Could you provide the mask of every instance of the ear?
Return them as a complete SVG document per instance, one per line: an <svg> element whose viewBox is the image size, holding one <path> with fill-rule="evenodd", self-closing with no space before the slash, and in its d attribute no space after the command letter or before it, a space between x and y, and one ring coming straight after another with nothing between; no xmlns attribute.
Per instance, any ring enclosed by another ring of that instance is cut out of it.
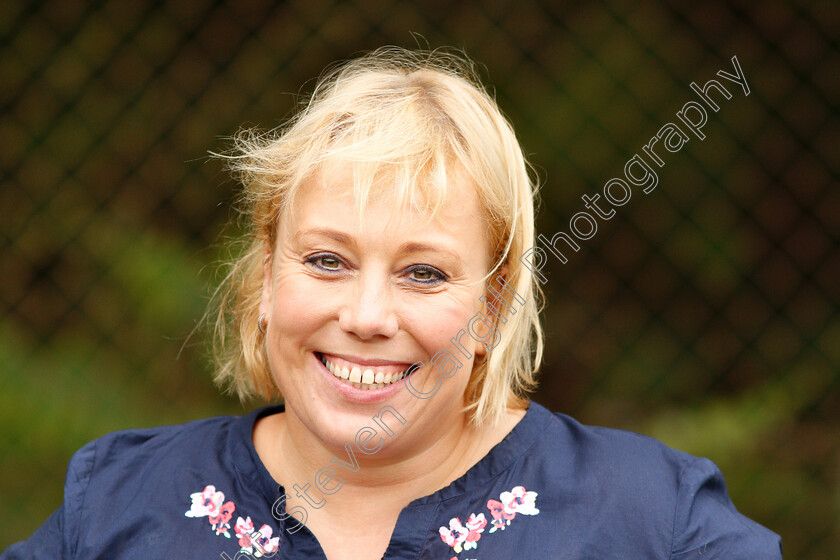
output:
<svg viewBox="0 0 840 560"><path fill-rule="evenodd" d="M265 255L263 261L263 286L259 310L260 314L264 313L270 318L272 304L273 270L273 255L271 247L267 241L265 244Z"/></svg>

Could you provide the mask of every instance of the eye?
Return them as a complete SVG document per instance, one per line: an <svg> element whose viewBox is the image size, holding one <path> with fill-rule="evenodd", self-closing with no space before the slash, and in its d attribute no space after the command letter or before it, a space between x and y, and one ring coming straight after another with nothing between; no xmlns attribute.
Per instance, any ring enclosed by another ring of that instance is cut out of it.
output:
<svg viewBox="0 0 840 560"><path fill-rule="evenodd" d="M425 285L437 285L447 280L448 279L446 275L440 271L432 267L424 265L419 265L408 268L407 275L414 283Z"/></svg>
<svg viewBox="0 0 840 560"><path fill-rule="evenodd" d="M327 253L328 254L319 254L308 257L305 262L314 268L329 272L336 272L341 270L342 266L342 261L335 255Z"/></svg>

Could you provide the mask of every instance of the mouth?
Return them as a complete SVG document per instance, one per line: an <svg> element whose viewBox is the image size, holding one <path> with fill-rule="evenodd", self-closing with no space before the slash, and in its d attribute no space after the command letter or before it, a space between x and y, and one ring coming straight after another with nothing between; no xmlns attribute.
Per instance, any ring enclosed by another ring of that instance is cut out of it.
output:
<svg viewBox="0 0 840 560"><path fill-rule="evenodd" d="M398 382L419 368L415 363L409 366L401 365L372 365L356 364L335 356L315 352L316 356L336 379L350 386L363 390L373 390L385 388Z"/></svg>

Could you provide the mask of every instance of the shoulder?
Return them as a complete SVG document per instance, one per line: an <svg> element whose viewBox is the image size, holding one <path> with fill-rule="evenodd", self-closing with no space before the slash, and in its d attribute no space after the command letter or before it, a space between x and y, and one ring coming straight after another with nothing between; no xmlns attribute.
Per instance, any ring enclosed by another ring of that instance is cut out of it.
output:
<svg viewBox="0 0 840 560"><path fill-rule="evenodd" d="M65 487L65 507L71 507L84 501L84 494L95 489L99 494L128 488L141 479L147 485L158 477L165 477L175 469L188 468L217 460L229 437L232 427L244 418L233 416L221 416L179 424L141 429L132 429L108 433L86 444L73 455L69 462Z"/></svg>
<svg viewBox="0 0 840 560"><path fill-rule="evenodd" d="M651 437L619 429L586 425L565 414L551 413L546 423L543 437L536 443L535 450L555 467L573 478L581 486L603 495L603 502L617 501L624 507L631 505L643 506L645 511L659 510L662 515L673 515L678 502L687 485L704 477L721 473L710 460L674 449Z"/></svg>
<svg viewBox="0 0 840 560"><path fill-rule="evenodd" d="M531 461L541 466L543 483L550 485L561 512L576 511L580 516L605 520L611 538L640 545L641 534L659 543L655 548L668 550L670 558L683 558L699 551L721 554L726 558L780 559L780 541L777 535L739 513L729 498L721 471L712 461L674 449L650 437L622 430L584 425L567 415L549 412L539 406L542 426L532 444Z"/></svg>
<svg viewBox="0 0 840 560"><path fill-rule="evenodd" d="M629 483L644 484L645 480L651 479L660 484L666 480L672 482L674 491L678 488L679 478L698 458L670 447L655 439L638 433L612 428L586 425L565 414L549 412L539 405L535 405L541 409L542 427L534 442L534 451L555 464L562 464L564 468L608 475L606 479L615 483Z"/></svg>
<svg viewBox="0 0 840 560"><path fill-rule="evenodd" d="M193 452L202 447L198 442L221 438L227 434L232 424L242 418L235 416L221 416L193 421L182 424L139 429L129 429L106 434L88 443L75 454L71 462L82 460L87 463L94 459L98 462L103 459L108 461L126 459L137 460L136 453L153 459L156 455L167 455L169 451Z"/></svg>
<svg viewBox="0 0 840 560"><path fill-rule="evenodd" d="M68 466L62 506L26 541L13 545L1 558L82 557L143 557L143 552L155 551L145 557L159 557L173 542L183 544L183 531L172 533L172 519L183 518L190 507L191 495L207 486L207 479L227 486L234 478L235 460L240 459L240 468L247 463L247 445L241 441L246 439L256 411L247 417L224 416L194 421L179 425L127 430L106 434L86 444L73 455Z"/></svg>
<svg viewBox="0 0 840 560"><path fill-rule="evenodd" d="M251 437L254 421L261 414L270 413L274 407L267 407L243 416L223 416L189 422L185 424L115 432L96 439L78 451L69 464L63 509L65 535L70 541L68 548L83 556L135 557L124 537L132 534L142 539L142 546L135 542L136 551L144 551L145 557L178 557L173 551L192 546L216 546L206 540L204 523L189 523L173 533L173 522L197 516L193 505L205 495L227 504L226 516L230 517L234 509L252 512L264 502L262 488L256 483L258 470L252 452ZM230 535L230 520L223 516L214 522L219 534Z"/></svg>
<svg viewBox="0 0 840 560"><path fill-rule="evenodd" d="M73 491L75 486L84 485L86 479L98 479L100 483L121 480L130 481L142 475L147 484L158 476L170 479L173 472L179 472L185 469L196 471L207 470L230 471L232 461L246 459L247 445L255 419L259 415L270 411L271 406L251 412L245 416L220 416L192 421L182 424L119 431L106 434L88 443L75 453L69 463L66 490Z"/></svg>
<svg viewBox="0 0 840 560"><path fill-rule="evenodd" d="M84 485L90 477L111 471L136 472L153 464L177 462L183 458L190 457L194 460L211 448L210 442L221 440L228 434L231 426L240 417L224 416L193 421L179 425L172 425L141 429L131 429L109 433L91 441L76 452L69 461L66 491L73 491L76 486Z"/></svg>

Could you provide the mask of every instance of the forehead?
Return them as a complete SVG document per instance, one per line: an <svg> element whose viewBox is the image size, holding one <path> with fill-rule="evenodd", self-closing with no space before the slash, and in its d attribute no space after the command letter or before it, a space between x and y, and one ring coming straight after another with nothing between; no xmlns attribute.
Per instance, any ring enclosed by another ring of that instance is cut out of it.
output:
<svg viewBox="0 0 840 560"><path fill-rule="evenodd" d="M343 231L351 236L371 236L383 243L393 238L446 239L451 244L469 245L475 253L490 255L490 242L485 215L475 183L461 166L451 166L444 177L429 177L427 181L445 181L445 184L429 184L425 189L415 185L408 194L398 192L392 185L392 178L384 174L366 188L359 188L352 165L343 165L316 172L301 184L283 222L292 236L306 229L327 227Z"/></svg>

